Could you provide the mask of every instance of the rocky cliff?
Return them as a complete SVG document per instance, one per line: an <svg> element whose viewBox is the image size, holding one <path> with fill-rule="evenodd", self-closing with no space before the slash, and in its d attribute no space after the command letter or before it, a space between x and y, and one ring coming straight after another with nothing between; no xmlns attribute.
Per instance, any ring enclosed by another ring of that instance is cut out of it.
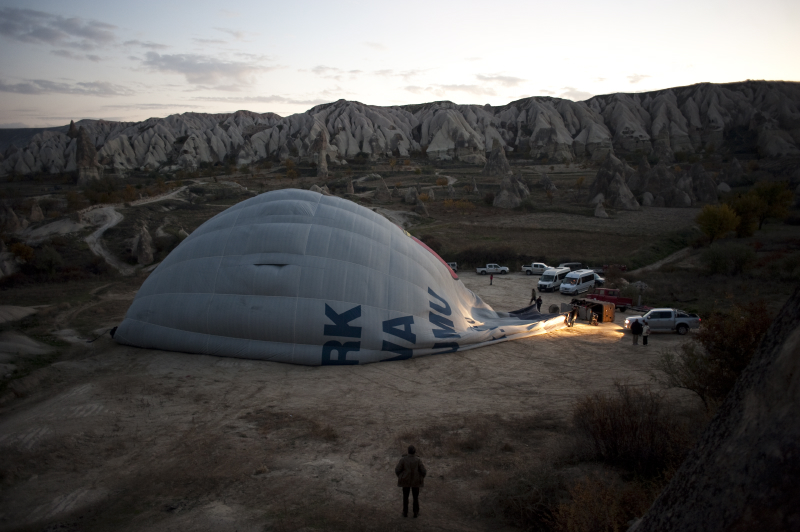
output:
<svg viewBox="0 0 800 532"><path fill-rule="evenodd" d="M96 147L98 162L109 172L123 173L132 169L165 171L196 167L203 163L248 164L267 158L306 157L320 162L320 143L325 141L326 160L339 165L359 154L373 159L393 155L404 157L413 152L425 152L430 159L460 161L482 165L495 142L507 152L522 154L529 158L563 162L587 158L602 160L610 153L625 154L638 152L669 163L676 153L715 150L757 153L766 158L800 154L800 83L751 81L729 84L701 84L646 93L602 95L580 102L548 97L531 97L497 107L436 102L419 105L382 107L341 100L286 117L242 111L229 114L188 113L134 123L85 120L79 122ZM22 148L19 133L15 137L18 146L9 146L0 157L0 175L75 172L77 140L64 129L36 131Z"/></svg>

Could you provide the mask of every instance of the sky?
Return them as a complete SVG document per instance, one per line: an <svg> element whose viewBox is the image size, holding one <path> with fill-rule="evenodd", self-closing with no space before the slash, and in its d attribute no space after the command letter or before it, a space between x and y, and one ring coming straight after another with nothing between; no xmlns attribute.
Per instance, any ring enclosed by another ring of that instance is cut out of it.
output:
<svg viewBox="0 0 800 532"><path fill-rule="evenodd" d="M800 3L796 0L676 0L669 2L614 0L531 1L413 1L398 2L270 0L228 2L153 0L118 2L91 0L0 0L0 128L57 126L85 118L132 121L187 112L230 112L243 109L286 116L338 98L385 106L448 100L461 104L500 105L528 96L551 96L580 101L598 94L648 91L703 82L721 83L757 79L800 81Z"/></svg>

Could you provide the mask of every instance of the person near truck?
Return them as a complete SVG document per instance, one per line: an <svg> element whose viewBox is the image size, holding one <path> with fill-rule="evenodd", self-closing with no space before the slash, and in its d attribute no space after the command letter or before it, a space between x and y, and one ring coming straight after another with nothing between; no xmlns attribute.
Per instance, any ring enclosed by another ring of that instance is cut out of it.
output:
<svg viewBox="0 0 800 532"><path fill-rule="evenodd" d="M541 296L539 296L536 300L537 311L540 312L541 312L541 307L543 303Z"/></svg>
<svg viewBox="0 0 800 532"><path fill-rule="evenodd" d="M534 288L532 288L531 301L530 299L529 306L533 304L536 300L536 289Z"/></svg>
<svg viewBox="0 0 800 532"><path fill-rule="evenodd" d="M401 458L395 469L395 472L398 479L397 485L402 488L403 496L403 517L408 517L408 506L409 492L411 492L413 499L413 517L417 519L419 512L419 500L418 502L419 489L424 486L424 479L427 472L421 460L416 455L416 448L411 444L408 448L408 453Z"/></svg>
<svg viewBox="0 0 800 532"><path fill-rule="evenodd" d="M643 345L646 346L648 345L648 338L651 333L651 329L647 321L644 321L643 328L642 336L643 340Z"/></svg>
<svg viewBox="0 0 800 532"><path fill-rule="evenodd" d="M490 274L490 285L494 284L493 283L493 274Z"/></svg>
<svg viewBox="0 0 800 532"><path fill-rule="evenodd" d="M631 325L630 329L632 333L633 337L633 345L638 345L639 336L643 334L643 325L639 320L635 320Z"/></svg>

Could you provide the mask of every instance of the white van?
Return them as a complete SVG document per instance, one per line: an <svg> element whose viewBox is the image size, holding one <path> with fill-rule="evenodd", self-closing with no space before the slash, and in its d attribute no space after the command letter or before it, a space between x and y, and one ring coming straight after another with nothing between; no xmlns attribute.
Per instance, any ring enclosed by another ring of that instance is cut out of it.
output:
<svg viewBox="0 0 800 532"><path fill-rule="evenodd" d="M587 291L595 286L595 274L594 270L584 269L573 271L566 275L560 286L560 293L568 295L575 295Z"/></svg>
<svg viewBox="0 0 800 532"><path fill-rule="evenodd" d="M570 272L570 268L566 267L564 268L551 268L544 271L538 283L538 288L540 292L555 291Z"/></svg>

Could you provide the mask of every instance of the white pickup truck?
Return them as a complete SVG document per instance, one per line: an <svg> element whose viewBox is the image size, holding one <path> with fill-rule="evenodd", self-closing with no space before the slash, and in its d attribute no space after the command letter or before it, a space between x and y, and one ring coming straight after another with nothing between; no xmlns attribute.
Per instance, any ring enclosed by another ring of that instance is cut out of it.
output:
<svg viewBox="0 0 800 532"><path fill-rule="evenodd" d="M506 274L509 272L509 268L504 266L500 266L497 264L488 264L484 267L476 268L476 273L483 275L492 274Z"/></svg>
<svg viewBox="0 0 800 532"><path fill-rule="evenodd" d="M529 275L540 275L544 273L544 271L551 267L543 263L535 263L535 262L529 265L522 265L522 271Z"/></svg>
<svg viewBox="0 0 800 532"><path fill-rule="evenodd" d="M629 329L634 321L647 321L650 327L652 332L660 332L671 331L676 332L681 335L685 335L690 329L695 329L699 328L701 322L701 318L695 314L690 314L684 311L678 309L664 308L653 308L643 316L633 316L627 317L624 323L624 328Z"/></svg>

